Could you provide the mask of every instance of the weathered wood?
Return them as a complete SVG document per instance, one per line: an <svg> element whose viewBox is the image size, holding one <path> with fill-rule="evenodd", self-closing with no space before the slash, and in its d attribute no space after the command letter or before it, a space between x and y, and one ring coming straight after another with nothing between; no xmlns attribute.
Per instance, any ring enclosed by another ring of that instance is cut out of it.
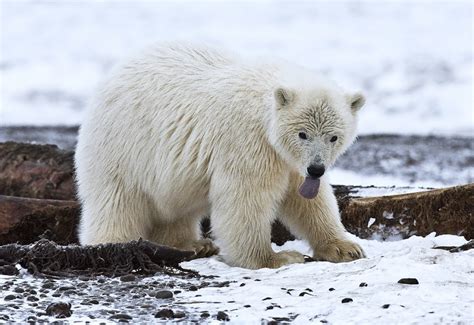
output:
<svg viewBox="0 0 474 325"><path fill-rule="evenodd" d="M56 145L41 145L11 142L0 143L0 194L4 195L37 198L44 199L75 200L75 186L73 176L74 172L73 161L74 152L61 150Z"/></svg>
<svg viewBox="0 0 474 325"><path fill-rule="evenodd" d="M412 235L418 235L425 236L432 232L439 234L448 234L461 235L469 239L474 238L474 184L465 185L427 191L397 195L377 197L353 198L340 198L341 217L343 222L349 231L363 238L374 236L384 239L390 236L398 236L402 238L406 238Z"/></svg>
<svg viewBox="0 0 474 325"><path fill-rule="evenodd" d="M77 230L80 210L79 205L76 201L46 200L40 199L24 198L0 195L0 245L11 243L27 244L32 243L41 238L51 239L60 244L78 243Z"/></svg>
<svg viewBox="0 0 474 325"><path fill-rule="evenodd" d="M356 192L355 187L348 187L338 186L337 195L341 210L342 221L348 230L362 238L372 237L385 239L391 236L406 238L412 235L426 235L430 233L463 235L468 239L474 238L474 183L463 186L398 195L363 198L354 197ZM25 244L34 242L40 238L47 238L63 244L72 243L77 243L77 227L80 209L79 204L75 201L44 200L4 196L0 196L0 244L11 243L15 242ZM272 231L272 241L280 245L294 238L280 223L274 223ZM203 233L208 232L210 228L209 223L205 221L203 225Z"/></svg>
<svg viewBox="0 0 474 325"><path fill-rule="evenodd" d="M77 243L76 226L78 222L79 206L75 201L75 192L73 160L73 151L63 151L52 145L40 145L10 142L0 143L0 196L0 216L0 244L13 242L31 243L41 237L51 239L61 243ZM362 187L352 186L333 186L341 209L342 220L349 231L363 238L374 237L386 238L393 235L405 238L415 234L426 235L434 231L439 234L451 234L462 235L469 239L474 237L472 210L474 210L473 183L458 187L400 195L368 198L357 198L358 192ZM281 244L294 237L280 224L275 223L272 233L272 241ZM66 200L67 201L37 200L29 198Z"/></svg>

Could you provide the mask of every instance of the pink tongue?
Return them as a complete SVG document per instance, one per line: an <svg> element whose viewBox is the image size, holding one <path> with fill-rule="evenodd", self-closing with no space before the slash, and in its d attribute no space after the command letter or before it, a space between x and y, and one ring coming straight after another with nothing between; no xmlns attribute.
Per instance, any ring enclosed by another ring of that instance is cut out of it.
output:
<svg viewBox="0 0 474 325"><path fill-rule="evenodd" d="M318 193L320 184L320 179L318 178L314 178L307 176L304 181L300 187L299 190L300 195L307 199L312 199L316 197Z"/></svg>

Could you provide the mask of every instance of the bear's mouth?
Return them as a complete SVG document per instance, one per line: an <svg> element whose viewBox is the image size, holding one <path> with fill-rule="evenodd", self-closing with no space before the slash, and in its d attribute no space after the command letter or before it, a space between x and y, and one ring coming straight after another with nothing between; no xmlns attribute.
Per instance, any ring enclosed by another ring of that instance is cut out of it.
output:
<svg viewBox="0 0 474 325"><path fill-rule="evenodd" d="M301 196L307 199L312 199L316 197L319 191L320 181L320 179L309 176L307 176L304 181L299 188L299 192Z"/></svg>

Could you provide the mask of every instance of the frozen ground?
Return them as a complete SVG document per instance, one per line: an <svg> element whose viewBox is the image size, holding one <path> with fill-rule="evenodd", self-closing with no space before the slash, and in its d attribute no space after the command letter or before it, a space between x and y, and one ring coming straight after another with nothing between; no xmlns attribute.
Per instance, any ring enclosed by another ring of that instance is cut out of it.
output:
<svg viewBox="0 0 474 325"><path fill-rule="evenodd" d="M1 1L1 27L0 90L1 100L0 124L7 125L79 124L84 106L100 80L118 60L156 41L181 39L213 44L229 48L245 55L275 56L299 63L324 73L351 89L361 89L367 94L368 102L362 113L360 131L364 134L380 133L473 135L472 97L472 62L473 58L472 1L350 2L292 2L274 1L230 2L214 1L210 2L186 1L171 2L147 1Z"/></svg>
<svg viewBox="0 0 474 325"><path fill-rule="evenodd" d="M73 313L69 322L89 320L93 322L127 320L134 323L155 321L154 315L161 309L169 308L176 312L181 311L188 322L206 320L215 324L218 311L225 312L234 324L257 324L264 320L292 321L296 324L322 323L343 324L472 324L474 320L472 308L474 303L473 270L474 250L457 253L431 249L435 246L457 246L466 242L462 237L446 235L437 237L433 234L424 238L414 236L406 240L381 243L377 241L353 238L365 248L368 258L348 263L334 264L326 262L315 262L284 267L276 270L262 269L254 271L228 266L217 258L200 259L181 264L186 268L197 270L204 275L218 275L215 279L178 279L163 275L131 281L89 279L53 280L33 279L31 275L23 273L18 277L0 276L0 322L7 320L25 323L31 317L37 321L55 319L44 315L45 308L52 302L71 302ZM310 250L302 241L293 241L275 249L294 249L310 255ZM156 292L167 289L175 292L172 299L156 299ZM420 284L414 285L397 283L402 278L416 278ZM346 297L353 300L347 303L341 303Z"/></svg>

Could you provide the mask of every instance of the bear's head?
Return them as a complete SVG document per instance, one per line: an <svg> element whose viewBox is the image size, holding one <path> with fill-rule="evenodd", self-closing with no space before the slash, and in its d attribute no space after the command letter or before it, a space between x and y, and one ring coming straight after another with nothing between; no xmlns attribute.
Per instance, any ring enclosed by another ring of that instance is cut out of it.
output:
<svg viewBox="0 0 474 325"><path fill-rule="evenodd" d="M272 144L287 163L300 173L305 179L300 188L300 194L304 197L310 199L317 195L319 187L319 180L324 174L327 169L333 165L338 157L348 148L355 138L358 112L365 102L364 96L359 93L347 94L336 86L314 87L303 87L293 88L286 86L275 88L274 93L270 136Z"/></svg>

